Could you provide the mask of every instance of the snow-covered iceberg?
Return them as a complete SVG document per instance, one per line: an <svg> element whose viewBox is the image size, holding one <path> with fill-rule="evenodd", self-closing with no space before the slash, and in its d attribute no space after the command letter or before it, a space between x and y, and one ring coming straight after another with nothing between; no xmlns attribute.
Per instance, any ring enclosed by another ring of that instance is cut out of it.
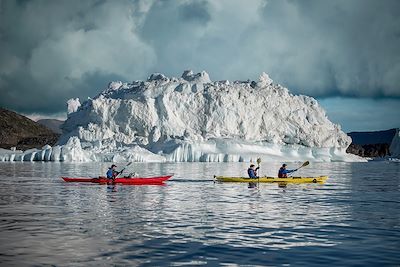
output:
<svg viewBox="0 0 400 267"><path fill-rule="evenodd" d="M68 100L68 118L63 126L63 134L60 138L58 146L51 148L46 146L44 156L32 156L38 160L101 161L248 161L260 157L265 161L297 161L301 160L324 161L361 161L359 157L344 153L352 140L341 130L339 125L332 123L314 98L302 95L292 95L288 89L276 84L264 72L257 81L211 81L208 74L204 71L196 74L191 71L185 71L181 78L169 78L159 73L152 74L146 81L135 81L131 83L111 82L107 88L94 98L90 98L81 104L79 99ZM12 160L9 155L2 160ZM43 150L34 152L43 154Z"/></svg>

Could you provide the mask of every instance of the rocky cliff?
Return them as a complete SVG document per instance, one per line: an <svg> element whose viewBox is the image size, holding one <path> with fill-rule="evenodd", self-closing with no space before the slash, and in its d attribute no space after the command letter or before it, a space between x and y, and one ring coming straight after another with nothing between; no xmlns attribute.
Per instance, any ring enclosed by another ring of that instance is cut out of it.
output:
<svg viewBox="0 0 400 267"><path fill-rule="evenodd" d="M0 108L0 148L10 149L12 147L16 147L17 149L24 150L31 148L40 148L47 144L54 145L57 141L60 135L53 132L53 131L46 127L33 121L26 117L9 110L3 109L5 108Z"/></svg>

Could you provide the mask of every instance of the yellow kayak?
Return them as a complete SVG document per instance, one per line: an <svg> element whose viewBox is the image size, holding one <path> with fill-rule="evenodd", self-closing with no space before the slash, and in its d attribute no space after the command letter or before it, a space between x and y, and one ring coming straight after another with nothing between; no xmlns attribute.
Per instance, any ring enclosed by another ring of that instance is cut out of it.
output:
<svg viewBox="0 0 400 267"><path fill-rule="evenodd" d="M242 182L246 183L250 182L271 183L318 183L323 184L328 178L328 176L308 177L289 177L285 178L269 177L252 178L242 177L233 177L215 176L215 179L220 182Z"/></svg>

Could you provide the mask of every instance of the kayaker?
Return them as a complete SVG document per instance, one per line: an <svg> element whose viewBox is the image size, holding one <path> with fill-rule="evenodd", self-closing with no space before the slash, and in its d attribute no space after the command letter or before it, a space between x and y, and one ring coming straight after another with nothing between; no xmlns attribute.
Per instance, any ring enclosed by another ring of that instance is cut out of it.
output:
<svg viewBox="0 0 400 267"><path fill-rule="evenodd" d="M281 178L287 178L287 174L290 173L297 171L297 169L291 170L287 170L286 168L287 164L283 164L282 167L281 166L278 173L278 177Z"/></svg>
<svg viewBox="0 0 400 267"><path fill-rule="evenodd" d="M106 174L107 178L110 179L114 180L118 175L120 173L114 169L117 167L117 166L113 164L112 164L110 168L108 170Z"/></svg>
<svg viewBox="0 0 400 267"><path fill-rule="evenodd" d="M260 168L258 166L256 169L254 164L251 164L247 171L248 173L249 178L258 178L257 174L257 170Z"/></svg>

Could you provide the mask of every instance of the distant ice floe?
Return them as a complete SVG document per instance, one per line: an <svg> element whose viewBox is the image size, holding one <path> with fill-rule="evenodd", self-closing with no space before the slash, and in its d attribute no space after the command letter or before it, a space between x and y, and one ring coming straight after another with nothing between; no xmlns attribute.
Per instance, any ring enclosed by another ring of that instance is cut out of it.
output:
<svg viewBox="0 0 400 267"><path fill-rule="evenodd" d="M392 140L389 150L392 157L399 158L400 158L400 129L398 128L397 127L395 135Z"/></svg>
<svg viewBox="0 0 400 267"><path fill-rule="evenodd" d="M181 162L231 162L250 161L260 157L265 161L366 161L359 157L344 152L352 140L341 130L339 125L330 122L316 100L309 96L291 94L288 89L274 83L267 74L262 73L258 82L246 81L211 81L209 75L204 71L196 74L191 71L185 71L181 78L171 78L159 73L152 74L146 81L135 81L131 83L111 82L107 88L94 98L90 98L82 103L76 98L68 101L68 118L63 127L63 134L55 147L46 146L41 149L24 151L0 150L0 161L74 161L78 162L93 161Z"/></svg>

